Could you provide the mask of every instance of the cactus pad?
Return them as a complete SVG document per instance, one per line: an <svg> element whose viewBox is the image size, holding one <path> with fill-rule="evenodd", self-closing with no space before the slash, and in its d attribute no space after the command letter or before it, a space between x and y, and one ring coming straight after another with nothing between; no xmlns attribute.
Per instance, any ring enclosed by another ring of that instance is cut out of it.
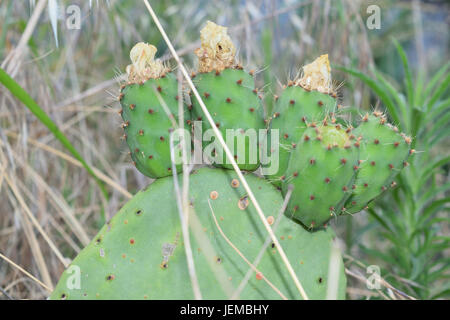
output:
<svg viewBox="0 0 450 320"><path fill-rule="evenodd" d="M283 185L283 191L286 192L288 185L292 184L294 188L288 208L287 215L299 221L309 229L320 227L340 210L345 200L350 196L352 185L358 166L358 148L353 145L349 135L339 124L333 125L328 124L307 128L297 146L292 153L286 175L286 181Z"/></svg>
<svg viewBox="0 0 450 320"><path fill-rule="evenodd" d="M263 109L254 82L253 75L244 71L235 60L236 49L227 32L227 28L208 21L206 25L201 31L201 46L195 52L199 59L199 71L194 80L196 86L208 110L216 122L215 124L219 129L223 137L234 157L240 169L250 171L256 170L259 166L259 145L258 141L259 129L265 129ZM232 167L216 138L211 134L212 141L203 140L204 155L216 165L231 169ZM204 117L203 112L196 99L193 99L193 106L194 120L201 121ZM210 123L205 120L203 124L203 130L211 129ZM226 137L229 129L230 136Z"/></svg>
<svg viewBox="0 0 450 320"><path fill-rule="evenodd" d="M178 99L183 99L178 94L178 84L174 73L167 73L163 77L155 79L149 79L142 83L130 84L126 85L121 91L120 100L122 107L121 115L124 121L123 126L125 134L124 137L129 147L132 158L138 170L145 175L152 178L156 178L171 175L171 170L172 164L170 156L170 134L174 129L174 125L165 110L157 96L158 92L172 115L172 120L177 121L178 109ZM190 119L190 113L185 107L185 119ZM177 171L181 170L181 165L177 165Z"/></svg>
<svg viewBox="0 0 450 320"><path fill-rule="evenodd" d="M258 137L260 129L265 129L265 125L262 106L255 89L253 77L248 73L242 70L229 68L219 72L199 73L194 79L197 89L202 96L206 106L216 122L216 126L218 127L231 150L241 170L245 170L252 171L257 169L259 165ZM216 163L225 168L232 168L225 156L224 150L222 153L212 154L211 157L217 157ZM195 99L193 105L194 119L200 120L204 119L203 112ZM202 126L204 131L211 128L210 124L205 119ZM234 133L232 137L227 139L227 128L235 131L228 131ZM203 144L205 148L212 142L204 140ZM217 141L216 147L213 151L221 150ZM251 144L248 136L252 136L255 140ZM245 143L239 143L240 139L245 139ZM231 143L234 143L234 149L231 149ZM250 147L256 147L255 151ZM250 133L246 131L252 129Z"/></svg>
<svg viewBox="0 0 450 320"><path fill-rule="evenodd" d="M377 112L370 116L366 115L361 123L354 131L354 135L358 138L360 145L360 156L361 162L352 196L346 204L345 209L343 213L355 213L361 210L372 200L390 187L395 176L407 165L406 161L410 153L410 147L411 139L403 134L399 133L397 128L387 123L385 117Z"/></svg>
<svg viewBox="0 0 450 320"><path fill-rule="evenodd" d="M173 177L166 177L156 181L126 204L100 231L90 244L76 257L70 266L77 266L81 272L80 289L69 289L73 274L67 271L63 273L56 288L51 296L52 299L192 299L193 295L187 266L179 216L173 191ZM254 261L268 236L253 207L233 171L204 168L190 175L190 209L198 218L202 240L193 235L195 231L191 228L191 240L195 266L203 299L226 299L239 285L249 267L221 235L214 221L215 216L222 231L249 261ZM282 217L275 233L310 299L325 299L328 283L328 272L331 240L334 236L332 230L323 230L313 233L308 232L289 219ZM257 267L288 299L301 299L281 260L277 248L270 244L265 251ZM283 202L281 195L273 186L262 179L250 174L246 178L265 213L272 222L277 215ZM277 299L281 298L259 275L252 272L248 283L240 294L240 299ZM340 271L338 298L344 298L346 278L340 261ZM202 246L203 242L209 242L214 251L214 256L208 255ZM209 202L214 212L214 217L209 206Z"/></svg>
<svg viewBox="0 0 450 320"><path fill-rule="evenodd" d="M277 100L275 110L276 112L272 115L271 130L278 130L279 136L279 164L278 171L274 174L266 176L277 186L280 186L282 182L286 177L286 172L289 162L290 155L294 150L298 142L306 129L308 124L313 124L319 122L324 119L327 114L334 112L336 105L336 99L327 94L316 91L306 90L300 86L290 83L284 90L280 97ZM270 136L270 129L268 141L271 141Z"/></svg>

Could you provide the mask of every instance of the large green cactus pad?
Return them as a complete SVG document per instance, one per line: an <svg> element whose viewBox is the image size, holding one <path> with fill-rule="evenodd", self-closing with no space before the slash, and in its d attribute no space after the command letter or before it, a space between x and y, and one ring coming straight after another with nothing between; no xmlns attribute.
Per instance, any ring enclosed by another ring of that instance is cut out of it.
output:
<svg viewBox="0 0 450 320"><path fill-rule="evenodd" d="M139 193L122 208L100 231L90 244L75 258L70 266L78 266L81 271L80 289L70 289L67 285L74 275L65 271L52 295L51 299L192 299L193 295L186 260L177 207L173 190L173 177L167 177L158 180ZM235 290L250 268L224 239L215 223L209 204L210 203L218 223L223 232L248 260L254 261L267 238L267 234L253 206L249 201L234 172L225 170L204 168L190 175L190 206L201 224L200 231L202 238L194 236L191 228L191 240L195 265L203 298L208 299L229 299L223 288L230 287ZM326 298L331 243L334 236L332 230L321 230L311 234L289 218L281 217L276 234L309 298L322 299ZM265 251L258 267L265 277L270 281L289 299L301 298L281 259L276 247L270 244ZM250 174L246 178L266 215L276 217L284 200L273 186L262 179ZM253 272L247 285L240 295L240 299L280 299L279 295ZM344 299L346 282L341 260L335 267L340 267L338 297ZM203 250L205 242L209 243L215 252L212 257ZM164 259L162 251L170 247L174 248L173 252ZM217 280L215 273L217 273L222 282Z"/></svg>
<svg viewBox="0 0 450 320"><path fill-rule="evenodd" d="M283 192L287 191L288 185L294 185L292 197L289 203L287 214L298 220L310 229L320 227L339 212L345 200L350 196L353 181L358 169L358 147L354 146L346 131L339 125L331 125L307 128L299 142L292 153L286 175L286 180L283 186Z"/></svg>
<svg viewBox="0 0 450 320"><path fill-rule="evenodd" d="M253 129L257 139L259 133L259 129L265 129L263 109L259 98L255 89L253 77L248 73L242 70L229 68L220 72L198 73L194 79L195 84L207 108L216 122L215 124L220 130L224 138L226 139L226 129L235 129L236 138L226 140L229 145L234 141L234 150L231 150L234 155L240 169L250 171L256 170L259 166L259 155L258 144L250 144L248 139L245 135L248 129ZM194 120L203 120L203 131L212 128L206 120L200 107L196 99L193 99L193 104ZM214 156L220 161L219 166L230 169L232 168L231 164L226 160L225 151ZM239 138L245 138L245 148L237 149ZM212 143L204 140L204 147ZM252 152L252 147L256 147L256 152ZM215 151L220 148L217 141L217 147ZM254 159L250 158L250 155L255 155Z"/></svg>
<svg viewBox="0 0 450 320"><path fill-rule="evenodd" d="M297 85L288 85L277 100L275 108L275 112L272 116L271 127L272 130L278 130L279 134L279 165L277 173L266 176L277 186L281 186L282 181L286 178L286 171L288 167L291 152L295 149L296 145L306 129L308 124L323 120L327 114L335 111L336 105L336 99L329 95L316 91L308 91Z"/></svg>
<svg viewBox="0 0 450 320"><path fill-rule="evenodd" d="M172 120L177 122L178 108L178 99L182 99L178 94L178 84L175 75L169 72L165 76L157 79L150 79L141 84L128 84L121 90L120 99L122 107L121 115L124 121L123 126L125 133L124 137L130 149L131 156L138 170L145 175L152 178L157 178L171 175L170 140L170 132L175 129L172 122L169 118L168 111L172 116ZM184 117L186 121L190 119L190 113L186 108ZM163 106L158 98L158 93L164 102L168 110L165 111ZM181 171L181 164L176 169Z"/></svg>
<svg viewBox="0 0 450 320"><path fill-rule="evenodd" d="M351 198L346 203L344 213L355 213L360 211L372 200L390 187L395 177L403 168L407 163L406 161L409 156L410 150L410 139L404 135L399 133L397 128L387 123L385 118L376 112L375 115L365 116L361 124L353 132L360 142L360 155L361 163Z"/></svg>

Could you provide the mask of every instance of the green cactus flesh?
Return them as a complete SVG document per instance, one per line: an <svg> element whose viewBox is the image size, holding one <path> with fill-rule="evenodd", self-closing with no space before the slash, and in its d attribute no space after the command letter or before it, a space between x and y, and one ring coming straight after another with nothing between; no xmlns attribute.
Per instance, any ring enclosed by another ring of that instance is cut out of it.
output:
<svg viewBox="0 0 450 320"><path fill-rule="evenodd" d="M282 181L286 178L286 171L288 167L291 152L296 148L296 144L302 136L308 125L324 119L326 115L335 111L336 105L336 99L327 94L321 93L317 91L308 91L297 85L291 85L286 88L277 100L275 108L276 112L272 115L271 130L278 130L279 136L279 165L277 173L266 176L277 186L281 186ZM269 136L268 141L271 142L270 135L271 131L269 129Z"/></svg>
<svg viewBox="0 0 450 320"><path fill-rule="evenodd" d="M173 190L173 177L166 177L156 181L145 190L140 192L131 200L103 227L95 238L73 261L70 268L64 272L50 299L194 299L189 277L178 211ZM203 168L190 175L190 195L191 221L195 221L192 211L198 219L201 237L192 235L197 231L191 229L191 242L195 266L203 299L224 299L230 296L224 292L234 292L250 268L233 248L225 241L214 221L214 216L223 232L242 254L251 262L255 260L268 236L235 173L227 170ZM327 290L331 243L334 235L331 229L309 233L292 220L282 217L275 232L309 298L314 299L325 299ZM267 247L257 267L289 300L301 298L281 259L277 248L272 244ZM270 183L250 173L246 178L266 215L277 216L283 201L279 192ZM247 284L240 295L240 299L280 299L279 295L263 280L253 272ZM339 259L339 277L338 298L345 298L346 280L341 259ZM71 267L78 266L82 274L79 289L73 287ZM201 244L210 243L214 251L214 257L206 254ZM164 248L173 248L172 254L163 255ZM215 215L210 209L209 201Z"/></svg>
<svg viewBox="0 0 450 320"><path fill-rule="evenodd" d="M341 213L355 213L360 211L372 200L390 187L394 178L403 168L407 163L406 161L410 153L410 139L402 134L398 133L398 128L386 123L384 117L378 115L376 116L365 116L362 123L352 132L360 141L360 167L351 197L345 205L345 210Z"/></svg>
<svg viewBox="0 0 450 320"><path fill-rule="evenodd" d="M176 117L178 114L178 99L183 99L178 94L178 84L175 75L169 72L164 76L157 79L150 79L140 84L128 84L121 89L120 100L122 107L121 115L124 121L123 126L125 132L124 136L129 147L132 158L138 170L145 175L152 178L157 178L171 175L171 168L172 164L170 154L170 133L174 127L166 111L165 111L158 98L157 93L161 96L172 116L174 121L179 121ZM185 119L190 120L190 112L185 109ZM181 165L177 165L177 171L181 170Z"/></svg>
<svg viewBox="0 0 450 320"><path fill-rule="evenodd" d="M229 147L234 143L234 150L231 150L240 169L250 171L256 170L259 166L259 149L258 144L250 144L246 134L252 134L246 131L253 128L257 138L259 133L259 129L265 129L264 117L261 102L255 89L253 76L243 70L227 68L221 72L198 73L194 79L195 84L204 101L207 108L216 122L216 125L220 130ZM218 159L215 163L222 167L232 169L230 162L226 159L225 152L216 153L221 147L213 137L210 141L203 141L204 148L212 143L216 146L211 153L211 157ZM203 112L196 99L192 99L193 105L194 120L203 120L203 131L212 128L204 116ZM226 129L235 129L235 135L234 139L226 139ZM240 139L245 139L245 150L243 143L239 144ZM238 149L238 145L243 147ZM254 146L256 150L251 149Z"/></svg>
<svg viewBox="0 0 450 320"><path fill-rule="evenodd" d="M286 173L286 180L283 184L283 192L286 193L289 185L293 185L294 189L288 206L287 215L299 221L305 226L310 229L321 227L334 215L339 212L344 202L351 195L351 187L356 174L359 154L358 148L351 144L350 135L339 125L332 125L328 124L307 128L292 153Z"/></svg>

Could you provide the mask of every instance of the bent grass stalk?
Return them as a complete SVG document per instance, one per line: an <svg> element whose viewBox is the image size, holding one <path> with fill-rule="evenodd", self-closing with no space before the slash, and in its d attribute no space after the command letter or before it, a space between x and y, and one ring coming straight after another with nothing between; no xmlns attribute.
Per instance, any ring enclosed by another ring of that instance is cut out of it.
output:
<svg viewBox="0 0 450 320"><path fill-rule="evenodd" d="M1 253L0 254L0 258L10 264L21 272L23 273L38 284L49 292L52 292L52 289L46 285L41 281L35 277L27 271L21 267L5 256Z"/></svg>

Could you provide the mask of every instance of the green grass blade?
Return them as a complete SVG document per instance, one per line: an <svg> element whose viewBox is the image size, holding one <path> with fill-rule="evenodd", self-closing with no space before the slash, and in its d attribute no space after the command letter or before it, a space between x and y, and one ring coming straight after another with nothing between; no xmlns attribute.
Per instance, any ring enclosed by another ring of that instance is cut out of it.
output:
<svg viewBox="0 0 450 320"><path fill-rule="evenodd" d="M414 91L414 95L415 107L421 110L421 111L425 111L425 105L423 102L423 98L424 82L425 76L423 72L419 72L417 76L415 89Z"/></svg>
<svg viewBox="0 0 450 320"><path fill-rule="evenodd" d="M409 132L410 127L408 113L405 101L403 100L403 96L400 96L400 93L393 87L391 83L390 83L385 79L381 73L375 70L374 69L374 74L375 74L378 80L393 97L397 104L400 109L401 114L402 118L401 125L401 130L405 132Z"/></svg>
<svg viewBox="0 0 450 320"><path fill-rule="evenodd" d="M88 172L95 179L106 198L107 198L107 192L103 183L97 176L64 134L59 129L53 121L46 113L31 97L24 89L1 68L0 69L0 82L19 100L38 118L40 122L46 126L53 134L74 157L81 162L84 167Z"/></svg>
<svg viewBox="0 0 450 320"><path fill-rule="evenodd" d="M449 111L445 109L450 109L450 98L447 98L447 99L440 102L433 108L430 111L428 118L431 123L436 117L437 117L441 115L444 111L448 112Z"/></svg>
<svg viewBox="0 0 450 320"><path fill-rule="evenodd" d="M445 198L433 201L430 205L422 210L420 218L417 223L418 227L424 224L427 219L428 219L441 208L449 203L450 203L450 197Z"/></svg>
<svg viewBox="0 0 450 320"><path fill-rule="evenodd" d="M440 143L442 139L448 138L450 135L450 128L449 126L445 126L447 127L444 127L435 134L435 135L429 143L429 146L432 147L435 145Z"/></svg>
<svg viewBox="0 0 450 320"><path fill-rule="evenodd" d="M428 141L437 133L442 131L443 130L447 131L449 129L448 126L448 122L450 122L450 113L447 113L447 114L441 117L434 123L432 128L428 131L426 137L427 141Z"/></svg>
<svg viewBox="0 0 450 320"><path fill-rule="evenodd" d="M450 156L447 156L440 159L429 165L423 169L423 172L419 179L420 184L421 188L427 182L430 177L434 172L436 170L450 163Z"/></svg>
<svg viewBox="0 0 450 320"><path fill-rule="evenodd" d="M393 39L394 44L401 59L403 66L405 74L405 78L406 90L410 107L414 108L415 106L414 95L414 91L411 72L408 61L407 56L403 48L396 39Z"/></svg>
<svg viewBox="0 0 450 320"><path fill-rule="evenodd" d="M435 86L439 83L442 77L446 74L447 70L450 66L450 62L448 62L436 73L428 83L425 89L424 96L425 99L431 95L431 92Z"/></svg>
<svg viewBox="0 0 450 320"><path fill-rule="evenodd" d="M428 110L430 110L433 106L441 97L448 89L450 85L450 74L448 74L439 87L436 89L428 103Z"/></svg>
<svg viewBox="0 0 450 320"><path fill-rule="evenodd" d="M392 230L386 221L379 215L376 212L373 208L369 208L368 211L369 214L376 220L387 230L392 233L393 232Z"/></svg>

